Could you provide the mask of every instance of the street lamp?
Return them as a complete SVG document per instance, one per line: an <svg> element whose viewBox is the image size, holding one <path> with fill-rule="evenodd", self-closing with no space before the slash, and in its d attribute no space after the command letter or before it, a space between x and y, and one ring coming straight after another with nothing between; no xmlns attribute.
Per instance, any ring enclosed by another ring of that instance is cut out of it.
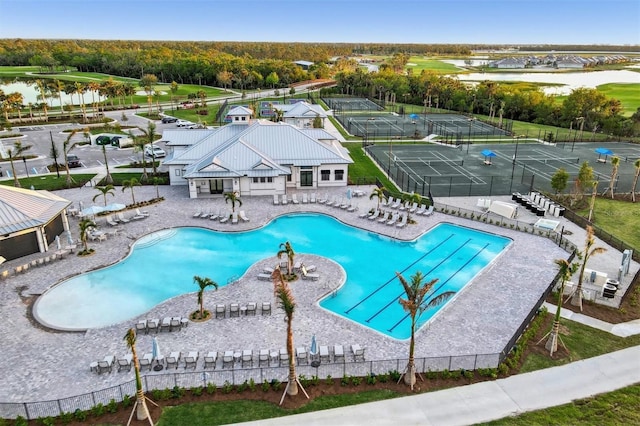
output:
<svg viewBox="0 0 640 426"><path fill-rule="evenodd" d="M582 138L584 123L585 120L583 116L582 116L575 118L577 124L579 120L580 123L580 136L582 140ZM572 147L571 151L573 152L575 144L575 135L572 143ZM576 128L576 132L577 134L577 130Z"/></svg>

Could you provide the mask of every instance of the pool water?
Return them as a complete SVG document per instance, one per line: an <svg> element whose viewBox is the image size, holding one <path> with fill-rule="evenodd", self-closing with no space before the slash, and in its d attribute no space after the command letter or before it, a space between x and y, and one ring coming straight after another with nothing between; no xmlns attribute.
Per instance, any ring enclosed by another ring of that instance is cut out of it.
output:
<svg viewBox="0 0 640 426"><path fill-rule="evenodd" d="M84 329L101 327L121 322L140 315L169 298L196 291L192 276L197 275L210 278L222 286L239 278L256 262L275 255L281 242L289 240L296 252L314 254L332 259L341 265L347 273L347 280L344 286L320 302L321 307L390 336L403 340L410 335L410 322L398 302L404 291L394 272L399 271L409 280L411 275L420 269L428 279L439 278L434 290L436 295L444 291L459 291L509 244L510 239L450 224L440 224L413 242L402 242L343 224L328 216L316 214L297 214L279 217L261 229L237 233L218 232L200 228L180 228L160 231L146 236L136 242L130 255L115 265L74 277L54 287L39 298L34 307L35 316L47 326L64 329ZM434 308L421 315L419 327L436 312Z"/></svg>

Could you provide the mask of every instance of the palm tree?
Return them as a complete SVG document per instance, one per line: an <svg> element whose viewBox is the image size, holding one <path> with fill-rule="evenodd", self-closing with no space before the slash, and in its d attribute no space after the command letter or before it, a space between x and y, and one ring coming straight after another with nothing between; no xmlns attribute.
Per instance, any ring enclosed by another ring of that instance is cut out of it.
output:
<svg viewBox="0 0 640 426"><path fill-rule="evenodd" d="M131 132L128 132L129 137L132 139L135 152L140 152L142 157L143 173L140 181L145 184L148 180L148 175L146 169L146 157L144 152L144 148L146 144L146 140L143 138L139 138Z"/></svg>
<svg viewBox="0 0 640 426"><path fill-rule="evenodd" d="M155 139L156 133L155 135L156 124L149 120L147 129L137 128L143 133L142 142L143 148L147 144L152 145ZM153 149L152 151L152 161L153 175L156 176L157 174L157 170L155 158L155 155L153 155ZM143 174L146 175L146 168ZM144 161L144 151L143 154L143 163Z"/></svg>
<svg viewBox="0 0 640 426"><path fill-rule="evenodd" d="M92 200L94 202L98 197L103 196L104 198L104 204L106 207L107 203L107 195L115 196L114 187L113 185L109 184L108 185L100 187L100 186L95 187L100 193L94 196Z"/></svg>
<svg viewBox="0 0 640 426"><path fill-rule="evenodd" d="M70 173L67 160L67 156L71 150L72 150L77 146L78 142L71 144L71 139L78 133L79 129L75 129L70 132L68 136L63 143L63 154L65 162L66 180L67 188L70 188L74 181Z"/></svg>
<svg viewBox="0 0 640 426"><path fill-rule="evenodd" d="M369 197L370 200L374 198L377 198L377 208L375 209L379 209L380 203L380 202L384 200L384 201L388 200L384 192L386 188L382 187L377 187L372 190L372 191Z"/></svg>
<svg viewBox="0 0 640 426"><path fill-rule="evenodd" d="M21 185L17 177L15 169L14 160L32 147L31 145L22 145L22 142L19 140L13 143L13 148L6 149L7 155L10 161L11 168L12 170L12 174L14 178L14 186L20 188Z"/></svg>
<svg viewBox="0 0 640 426"><path fill-rule="evenodd" d="M205 319L205 312L203 306L203 299L204 291L207 287L212 286L217 290L218 288L218 284L209 278L207 277L194 276L194 282L198 284L199 288L198 295L197 293L198 304L200 308L199 315L199 319ZM208 311L207 314L208 317Z"/></svg>
<svg viewBox="0 0 640 426"><path fill-rule="evenodd" d="M579 306L581 312L582 310L582 285L584 273L587 262L591 256L605 252L607 250L602 247L593 247L595 241L593 228L587 225L586 230L587 232L585 248L582 254L582 262L580 269L578 280L578 284L575 290L571 296L571 304L574 306Z"/></svg>
<svg viewBox="0 0 640 426"><path fill-rule="evenodd" d="M105 164L106 171L106 175L104 179L105 183L109 184L113 184L113 179L110 173L110 172L108 164L108 160L106 150L106 145L102 144L101 147Z"/></svg>
<svg viewBox="0 0 640 426"><path fill-rule="evenodd" d="M87 218L83 218L79 223L80 235L80 239L83 245L84 249L83 253L89 253L88 242L88 232L96 227L96 223Z"/></svg>
<svg viewBox="0 0 640 426"><path fill-rule="evenodd" d="M635 172L635 173L631 190L632 203L633 201L635 204L635 192L637 185L638 179L640 176L640 159L638 159L634 162Z"/></svg>
<svg viewBox="0 0 640 426"><path fill-rule="evenodd" d="M156 193L156 199L160 199L159 190L159 184L163 182L163 179L157 176L155 176L152 178L152 182L155 187Z"/></svg>
<svg viewBox="0 0 640 426"><path fill-rule="evenodd" d="M232 212L235 212L235 205L237 202L239 207L242 206L242 202L237 192L226 192L228 193L224 193L225 203L230 202L231 202L232 208Z"/></svg>
<svg viewBox="0 0 640 426"><path fill-rule="evenodd" d="M611 198L614 199L614 187L617 175L618 175L618 171L620 162L620 158L616 156L615 156L611 158L612 171L608 190L611 194Z"/></svg>
<svg viewBox="0 0 640 426"><path fill-rule="evenodd" d="M277 254L279 260L283 254L287 256L287 274L290 278L293 274L293 269L295 253L289 241L280 244L280 249Z"/></svg>
<svg viewBox="0 0 640 426"><path fill-rule="evenodd" d="M422 201L422 197L418 194L413 192L412 193L408 195L405 201L411 204L415 203L419 203ZM407 209L407 221L410 219L409 214L409 209Z"/></svg>
<svg viewBox="0 0 640 426"><path fill-rule="evenodd" d="M148 408L146 404L146 398L143 391L137 354L135 347L136 341L136 334L134 329L130 328L127 332L124 338L128 347L132 353L132 363L135 371L136 387L136 401L128 423L130 424L132 415L135 411L137 420L142 420L149 419L150 424L153 425Z"/></svg>
<svg viewBox="0 0 640 426"><path fill-rule="evenodd" d="M558 348L558 339L563 344L559 336L560 317L562 305L562 299L566 282L567 282L576 271L579 265L575 262L570 264L566 259L557 259L553 262L559 267L559 274L561 281L558 295L557 308L552 328L538 343L545 339L545 337L549 337L545 345L545 349L549 350L552 357Z"/></svg>
<svg viewBox="0 0 640 426"><path fill-rule="evenodd" d="M289 286L282 276L279 268L275 268L272 277L276 301L279 307L284 311L287 324L287 337L286 346L288 355L289 369L288 382L280 402L281 405L286 394L293 396L298 395L298 385L302 389L306 396L309 398L306 392L298 380L295 368L294 346L292 325L296 304Z"/></svg>
<svg viewBox="0 0 640 426"><path fill-rule="evenodd" d="M156 76L152 74L144 74L140 81L140 86L142 86L147 95L148 107L148 115L151 116L152 114L152 97L154 89L154 85L156 84L158 80Z"/></svg>
<svg viewBox="0 0 640 426"><path fill-rule="evenodd" d="M439 305L443 303L456 293L452 291L446 291L433 298L434 291L431 290L438 279L434 279L428 282L423 282L425 276L418 270L411 278L411 283L407 282L403 276L397 271L396 274L406 293L406 299L400 298L399 302L403 308L411 318L411 334L409 352L409 358L405 373L403 373L405 384L409 385L412 390L416 380L416 370L414 358L415 342L415 334L417 322L423 312L432 307Z"/></svg>
<svg viewBox="0 0 640 426"><path fill-rule="evenodd" d="M132 178L128 180L124 180L122 183L122 192L123 192L127 189L131 189L132 200L133 204L136 204L134 194L134 187L136 186L140 186L140 184L137 179L133 178Z"/></svg>

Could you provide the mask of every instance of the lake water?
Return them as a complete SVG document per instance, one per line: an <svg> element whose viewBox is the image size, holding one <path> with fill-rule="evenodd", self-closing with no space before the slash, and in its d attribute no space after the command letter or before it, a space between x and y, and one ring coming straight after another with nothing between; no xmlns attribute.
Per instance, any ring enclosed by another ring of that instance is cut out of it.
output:
<svg viewBox="0 0 640 426"><path fill-rule="evenodd" d="M567 95L573 90L580 87L593 88L603 84L612 83L633 83L640 84L640 73L628 70L608 70L604 71L580 72L535 72L513 73L475 73L456 75L455 77L462 81L517 81L543 83L560 84L564 86L544 87L544 92L548 94L561 95Z"/></svg>
<svg viewBox="0 0 640 426"><path fill-rule="evenodd" d="M21 93L24 99L23 102L24 105L40 103L40 92L35 84L28 84L24 82L15 82L7 84L0 84L0 89L6 94L17 92ZM62 100L63 104L71 104L78 105L78 96L74 94L73 98L62 91ZM60 106L60 98L56 93L55 97L47 98L47 103L49 107L54 106ZM90 104L93 100L92 95L92 91L87 90L84 93L85 104ZM103 100L97 92L93 92L96 102Z"/></svg>

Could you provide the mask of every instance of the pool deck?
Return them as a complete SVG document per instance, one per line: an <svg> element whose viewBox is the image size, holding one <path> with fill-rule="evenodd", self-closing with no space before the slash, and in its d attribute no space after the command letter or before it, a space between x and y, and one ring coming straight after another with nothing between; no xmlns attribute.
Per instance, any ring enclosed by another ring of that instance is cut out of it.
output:
<svg viewBox="0 0 640 426"><path fill-rule="evenodd" d="M250 222L233 225L191 217L195 211L231 208L222 198L190 200L185 187L161 187L160 192L166 201L147 208L151 217L119 226L120 232L102 242L89 242L97 252L91 257L79 258L74 255L5 280L0 287L0 306L3 316L0 326L2 349L0 361L4 384L0 390L0 402L23 402L63 398L109 387L132 380L133 372L98 374L89 371L89 363L111 354L122 356L128 352L123 340L126 330L135 325L136 319L108 327L81 332L53 332L38 326L31 317L29 307L35 296L68 277L116 262L127 254L131 245L137 238L160 229L183 226L200 226L218 230L235 231L254 229L282 214L297 212L315 212L329 214L348 224L404 240L413 240L441 221L464 225L513 238L513 244L495 261L486 268L428 326L417 332L416 357L485 354L500 352L555 274L554 258L567 257L567 253L545 238L438 213L428 217L415 217L417 223L400 229L358 218L358 213L315 204L272 205L272 197L252 197L241 200ZM277 349L285 346L284 316L275 304L271 282L257 280L257 274L264 265L273 266L279 241L274 241L274 256L254 264L239 281L205 294L205 307L212 311L217 303L272 302L273 315L268 316L256 315L212 320L202 323L193 323L179 331L157 334L162 352L198 350L201 355L197 370L202 371L202 355L209 351ZM344 280L344 271L332 260L302 253L295 257L317 265L320 281L296 281L291 286L298 305L294 320L295 346L309 346L311 335L315 334L319 345L343 344L346 348L355 342L366 348L366 360L406 358L409 343L388 337L320 309L317 304L319 299L339 286ZM195 292L170 299L139 318L161 318L167 316L187 316L197 308ZM588 267L615 276L620 264L621 254L610 248L607 252L589 259ZM55 192L62 197L90 205L97 191L87 187ZM560 217L563 226L573 232L566 237L580 248L584 246L585 231ZM441 198L435 202L472 209L477 198ZM139 335L137 347L140 355L151 350L151 335ZM136 200L144 200L155 197L154 187L135 188ZM118 191L107 202L129 203L131 199L129 192ZM361 211L376 204L366 196L355 199ZM2 266L11 267L42 256L34 255ZM78 219L70 218L70 227L77 241ZM521 220L535 223L536 217L523 211ZM99 218L100 229L108 232L112 230ZM345 189L336 189L329 194L344 195ZM628 280L639 267L634 262ZM385 253L372 253L371 262ZM509 202L510 197L491 197ZM295 234L289 238L295 249ZM368 195L371 187L360 187ZM596 245L607 246L599 240Z"/></svg>

